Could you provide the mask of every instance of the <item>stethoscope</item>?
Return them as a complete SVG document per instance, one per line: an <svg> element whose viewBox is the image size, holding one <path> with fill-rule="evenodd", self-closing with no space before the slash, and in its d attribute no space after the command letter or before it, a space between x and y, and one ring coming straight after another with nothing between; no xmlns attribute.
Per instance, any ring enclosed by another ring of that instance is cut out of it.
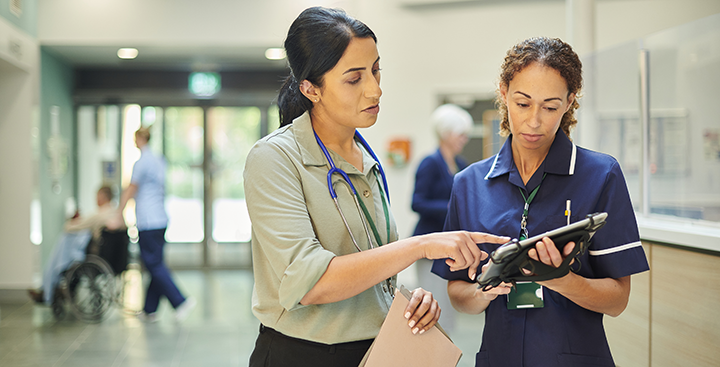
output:
<svg viewBox="0 0 720 367"><path fill-rule="evenodd" d="M327 149L322 141L314 130L313 131L317 142L328 162L330 166L327 175L328 190L357 250L362 251L351 230L348 222L339 204L337 197L337 193L333 186L332 177L335 174L339 174L351 193L360 217L371 248L374 248L373 242L368 223L372 223L372 219L363 207L364 205L358 198L358 193L346 172L336 166ZM377 163L379 172L382 178L385 194L389 203L389 195L388 186L385 173L379 160L369 145L359 132L355 131L355 136L369 153ZM385 198L383 198L383 204L387 216L387 210L385 202ZM380 245L379 236L376 236L377 243Z"/></svg>
<svg viewBox="0 0 720 367"><path fill-rule="evenodd" d="M360 247L339 204L337 197L337 193L333 186L332 177L335 174L339 174L342 178L348 189L351 193L366 234L370 248L375 248L372 238L373 234L378 245L382 245L381 239L372 219L364 204L359 198L357 191L348 176L346 172L336 166L327 149L322 141L314 130L313 131L317 142L327 160L330 167L327 174L328 189L330 194L354 245L359 252L363 252ZM390 200L387 181L385 173L379 160L369 145L359 132L355 131L355 136L365 149L377 163L378 170L382 179L385 194L382 198L386 222L387 234L388 242L390 239L390 230L388 206ZM393 296L392 284L388 278L382 288Z"/></svg>

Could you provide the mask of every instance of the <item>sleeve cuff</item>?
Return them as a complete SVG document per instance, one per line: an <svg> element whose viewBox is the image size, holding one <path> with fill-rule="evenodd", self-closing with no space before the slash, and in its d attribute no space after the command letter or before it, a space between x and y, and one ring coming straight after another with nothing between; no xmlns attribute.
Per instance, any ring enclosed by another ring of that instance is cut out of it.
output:
<svg viewBox="0 0 720 367"><path fill-rule="evenodd" d="M299 303L305 295L310 291L326 271L330 262L335 256L332 252L323 250L316 252L310 256L299 255L306 261L293 261L286 269L280 282L279 292L279 302L285 309L290 311L306 307ZM312 251L308 249L305 251Z"/></svg>

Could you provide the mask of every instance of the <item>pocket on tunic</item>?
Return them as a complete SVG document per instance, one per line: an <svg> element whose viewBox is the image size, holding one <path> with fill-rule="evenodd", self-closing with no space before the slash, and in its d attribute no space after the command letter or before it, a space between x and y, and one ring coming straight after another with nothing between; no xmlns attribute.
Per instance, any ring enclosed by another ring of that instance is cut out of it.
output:
<svg viewBox="0 0 720 367"><path fill-rule="evenodd" d="M546 230L551 230L567 225L567 217L563 215L550 215L545 218L545 223L549 228ZM572 215L571 214L570 221L571 224L575 222L579 221L585 218L584 216Z"/></svg>
<svg viewBox="0 0 720 367"><path fill-rule="evenodd" d="M567 217L562 215L551 215L546 217L545 222L548 231L556 229L567 225ZM583 216L579 216L571 215L571 224L585 218Z"/></svg>
<svg viewBox="0 0 720 367"><path fill-rule="evenodd" d="M475 367L488 367L490 366L489 359L489 355L488 351L479 351L476 355L476 360Z"/></svg>
<svg viewBox="0 0 720 367"><path fill-rule="evenodd" d="M559 366L564 367L614 367L615 365L612 359L604 357L572 354L558 354L558 358Z"/></svg>

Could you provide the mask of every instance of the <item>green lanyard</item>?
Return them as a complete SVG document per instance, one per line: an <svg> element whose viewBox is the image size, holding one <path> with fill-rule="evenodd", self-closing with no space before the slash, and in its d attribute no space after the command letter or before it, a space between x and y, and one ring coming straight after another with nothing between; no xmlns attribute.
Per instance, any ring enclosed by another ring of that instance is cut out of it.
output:
<svg viewBox="0 0 720 367"><path fill-rule="evenodd" d="M369 212L356 190L355 194L370 227L373 233L378 246L382 246L383 243L373 220L369 213ZM382 186L377 176L377 171L375 171L375 176L381 196L386 225L386 229L387 241L390 242L390 226L388 206ZM383 291L388 293L394 299L394 287L392 283L392 277L385 280L382 286ZM372 243L369 243L370 247L373 248Z"/></svg>
<svg viewBox="0 0 720 367"><path fill-rule="evenodd" d="M529 237L528 232L526 228L529 210L529 205L533 200L537 193L546 175L546 172L542 178L540 184L532 191L528 197L526 197L522 189L518 188L524 200L525 204L523 211L521 222L521 228L520 239L521 241Z"/></svg>
<svg viewBox="0 0 720 367"><path fill-rule="evenodd" d="M378 246L382 246L384 244L380 236L376 226L368 210L360 196L356 190L355 194L372 231ZM377 176L377 172L375 170L375 177L380 191L385 219L386 225L386 236L388 243L390 240L390 226L388 205L387 204L382 186ZM372 243L369 243L370 247L373 248Z"/></svg>

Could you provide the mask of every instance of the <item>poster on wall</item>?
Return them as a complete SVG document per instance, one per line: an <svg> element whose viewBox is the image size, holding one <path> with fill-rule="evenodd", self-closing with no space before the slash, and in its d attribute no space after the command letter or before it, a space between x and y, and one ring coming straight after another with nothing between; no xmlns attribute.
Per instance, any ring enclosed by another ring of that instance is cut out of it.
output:
<svg viewBox="0 0 720 367"><path fill-rule="evenodd" d="M46 143L48 156L50 161L48 166L49 174L52 185L52 190L55 194L59 194L62 189L60 182L68 170L69 158L69 151L68 144L60 134L59 120L60 106L51 106L50 111L51 118L50 121L51 134Z"/></svg>
<svg viewBox="0 0 720 367"><path fill-rule="evenodd" d="M710 161L720 162L720 129L705 129L703 133L703 138L704 154L705 160Z"/></svg>

